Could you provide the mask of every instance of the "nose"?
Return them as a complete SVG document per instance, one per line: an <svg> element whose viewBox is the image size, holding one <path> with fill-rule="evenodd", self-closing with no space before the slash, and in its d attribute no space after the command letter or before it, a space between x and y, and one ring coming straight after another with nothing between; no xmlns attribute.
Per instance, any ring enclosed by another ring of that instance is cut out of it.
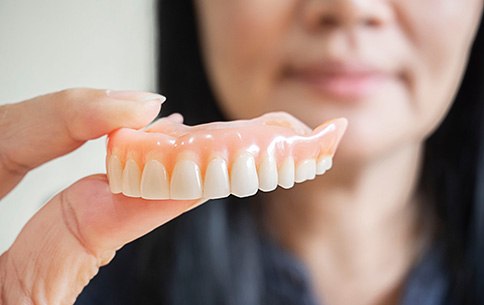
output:
<svg viewBox="0 0 484 305"><path fill-rule="evenodd" d="M313 31L342 27L355 27L378 28L384 26L391 18L391 10L384 0L305 0L303 11L303 16L306 26Z"/></svg>

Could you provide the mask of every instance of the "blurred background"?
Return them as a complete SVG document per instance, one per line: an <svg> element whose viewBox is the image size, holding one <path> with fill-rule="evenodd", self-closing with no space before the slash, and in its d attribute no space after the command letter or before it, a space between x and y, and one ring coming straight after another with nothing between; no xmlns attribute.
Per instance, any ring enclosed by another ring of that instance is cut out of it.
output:
<svg viewBox="0 0 484 305"><path fill-rule="evenodd" d="M0 104L16 102L38 95L71 87L85 87L155 91L156 52L155 47L155 0L85 0L81 1L47 0L42 1L26 0L0 0ZM105 155L105 139L102 138L88 143L70 155L52 161L29 173L19 185L8 195L0 200L0 253L4 252L10 245L24 224L46 201L60 190L84 176L105 171L104 159Z"/></svg>

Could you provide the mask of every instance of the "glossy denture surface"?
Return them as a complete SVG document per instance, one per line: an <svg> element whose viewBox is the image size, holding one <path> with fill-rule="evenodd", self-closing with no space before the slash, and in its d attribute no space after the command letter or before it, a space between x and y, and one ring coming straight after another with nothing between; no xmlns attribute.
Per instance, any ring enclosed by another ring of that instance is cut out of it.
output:
<svg viewBox="0 0 484 305"><path fill-rule="evenodd" d="M322 174L332 166L332 158L347 125L346 119L336 119L325 123L312 130L303 123L286 113L270 113L254 119L225 122L218 122L193 126L188 126L169 118L163 118L142 130L120 129L110 134L108 142L107 167L110 186L113 193L122 193L128 196L150 199L177 199L220 198L233 194L240 197L254 195L258 190L271 191L280 186L284 188L290 188L296 183L314 179L316 175Z"/></svg>

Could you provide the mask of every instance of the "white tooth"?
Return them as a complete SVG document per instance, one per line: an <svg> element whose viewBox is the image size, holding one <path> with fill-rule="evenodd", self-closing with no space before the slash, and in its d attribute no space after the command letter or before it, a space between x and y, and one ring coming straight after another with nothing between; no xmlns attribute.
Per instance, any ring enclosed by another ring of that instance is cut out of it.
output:
<svg viewBox="0 0 484 305"><path fill-rule="evenodd" d="M228 172L227 165L225 160L221 158L215 158L209 162L206 171L205 175L203 193L204 193L203 197L213 199L219 198L226 197L230 195L230 190Z"/></svg>
<svg viewBox="0 0 484 305"><path fill-rule="evenodd" d="M122 183L123 172L121 162L117 156L116 155L112 155L108 160L107 166L107 170L110 188L112 193L117 194L117 193L121 193L123 188L123 181Z"/></svg>
<svg viewBox="0 0 484 305"><path fill-rule="evenodd" d="M140 170L137 163L133 159L128 159L125 165L123 173L123 194L130 197L140 197Z"/></svg>
<svg viewBox="0 0 484 305"><path fill-rule="evenodd" d="M174 168L171 179L171 184L170 195L172 199L188 200L189 199L197 199L202 197L202 187L201 174L199 166L193 161L185 159L177 161Z"/></svg>
<svg viewBox="0 0 484 305"><path fill-rule="evenodd" d="M147 199L169 199L169 183L167 173L165 168L162 163L156 160L149 160L145 165L141 178L141 197Z"/></svg>
<svg viewBox="0 0 484 305"><path fill-rule="evenodd" d="M329 156L325 156L327 157L321 157L318 159L317 166L317 171L316 171L318 175L323 174L332 167L332 158Z"/></svg>
<svg viewBox="0 0 484 305"><path fill-rule="evenodd" d="M277 188L278 179L277 164L275 158L269 155L262 158L261 162L258 169L259 183L259 188L263 191L271 191Z"/></svg>
<svg viewBox="0 0 484 305"><path fill-rule="evenodd" d="M257 192L259 184L255 163L253 156L249 153L243 153L236 159L232 166L230 175L231 181L231 193L238 197L242 197L254 195Z"/></svg>
<svg viewBox="0 0 484 305"><path fill-rule="evenodd" d="M294 186L295 171L294 164L294 159L291 157L287 157L283 162L279 168L278 175L278 184L282 187L286 189L290 188Z"/></svg>
<svg viewBox="0 0 484 305"><path fill-rule="evenodd" d="M298 164L296 168L295 181L295 182L299 183L308 180L314 179L316 174L316 161L313 159L307 159Z"/></svg>

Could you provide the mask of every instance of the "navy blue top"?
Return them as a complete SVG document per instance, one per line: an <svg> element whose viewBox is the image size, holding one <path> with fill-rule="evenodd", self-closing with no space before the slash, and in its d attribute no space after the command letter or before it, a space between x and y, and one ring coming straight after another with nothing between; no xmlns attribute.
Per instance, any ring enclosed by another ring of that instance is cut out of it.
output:
<svg viewBox="0 0 484 305"><path fill-rule="evenodd" d="M264 276L268 279L263 304L294 305L319 305L311 288L311 285L307 271L304 265L289 253L271 242L265 242L261 245L263 256ZM131 305L138 304L134 291L136 286L133 282L136 274L136 256L137 252L136 241L119 251L115 258L108 266L101 268L99 273L82 292L75 305ZM443 267L443 257L439 247L433 247L426 252L410 273L405 285L400 305L445 305L445 299L448 288L448 280Z"/></svg>

